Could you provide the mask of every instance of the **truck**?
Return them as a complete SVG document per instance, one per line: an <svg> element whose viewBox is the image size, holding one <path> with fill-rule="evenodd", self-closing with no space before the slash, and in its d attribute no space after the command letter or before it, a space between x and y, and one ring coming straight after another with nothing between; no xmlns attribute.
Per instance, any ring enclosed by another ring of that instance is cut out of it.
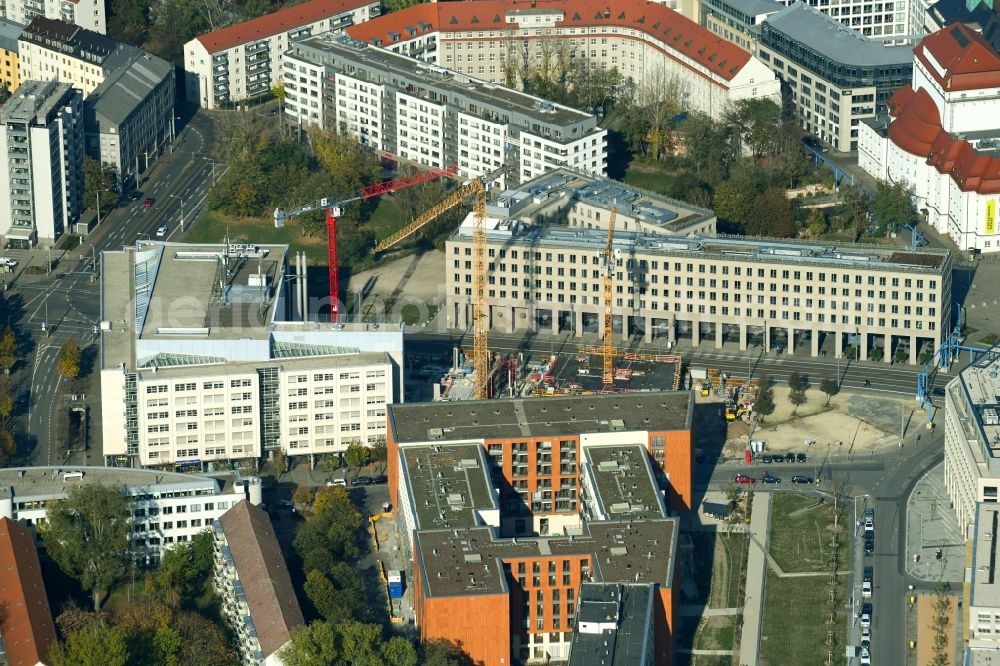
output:
<svg viewBox="0 0 1000 666"><path fill-rule="evenodd" d="M404 584L402 571L396 570L391 570L387 572L388 590L390 600L402 598L404 591Z"/></svg>

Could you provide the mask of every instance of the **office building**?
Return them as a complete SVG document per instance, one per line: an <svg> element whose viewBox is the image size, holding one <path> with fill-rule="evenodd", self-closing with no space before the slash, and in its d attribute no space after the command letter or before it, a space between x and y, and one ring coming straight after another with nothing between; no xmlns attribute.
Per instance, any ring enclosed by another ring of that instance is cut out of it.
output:
<svg viewBox="0 0 1000 666"><path fill-rule="evenodd" d="M898 87L909 82L912 75L912 49L907 46L886 46L882 40L864 37L800 1L765 19L761 27L758 56L780 77L790 96L803 129L838 150L845 152L858 150L859 124L885 111L888 99Z"/></svg>
<svg viewBox="0 0 1000 666"><path fill-rule="evenodd" d="M971 526L971 532L968 536L971 554L970 580L966 586L968 596L963 615L968 637L966 647L966 666L985 666L991 663L989 656L992 652L994 661L1000 650L1000 580L997 569L1000 552L1000 509L995 502L978 503L975 508L974 522Z"/></svg>
<svg viewBox="0 0 1000 666"><path fill-rule="evenodd" d="M606 130L600 127L593 115L451 71L338 34L326 33L294 42L285 59L286 112L291 123L322 125L326 129L346 132L387 156L438 168L457 163L461 179L485 175L505 164L512 165L512 182L522 182L564 165L603 176L607 166Z"/></svg>
<svg viewBox="0 0 1000 666"><path fill-rule="evenodd" d="M636 394L399 405L389 407L389 491L401 529L413 538L413 602L422 640L441 638L460 643L473 660L494 664L517 664L567 660L577 624L588 615L576 616L583 583L599 583L649 589L651 640L640 652L656 664L670 664L679 569L675 566L677 520L667 517L667 505L681 509L690 506L693 397L690 392Z"/></svg>
<svg viewBox="0 0 1000 666"><path fill-rule="evenodd" d="M234 634L234 641L244 666L279 666L283 663L277 652L291 641L290 631L305 624L290 578L288 568L267 512L245 501L241 501L224 513L213 525L215 548L214 587L222 599L222 615Z"/></svg>
<svg viewBox="0 0 1000 666"><path fill-rule="evenodd" d="M939 233L949 236L960 249L985 253L1000 251L1000 224L996 221L1000 193L1000 56L982 35L961 24L955 24L924 38L913 52L913 82L897 90L890 101L888 116L867 122L861 126L858 161L860 166L875 177L909 184L915 207Z"/></svg>
<svg viewBox="0 0 1000 666"><path fill-rule="evenodd" d="M624 80L661 91L673 87L685 111L702 111L718 119L733 100L764 97L780 103L780 85L773 73L751 53L723 39L666 6L639 0L624 0L613 7L574 0L536 0L529 5L508 0L474 0L470 2L444 2L417 5L347 29L351 37L479 79L510 86L518 86L523 75L560 59L617 69Z"/></svg>
<svg viewBox="0 0 1000 666"><path fill-rule="evenodd" d="M6 157L0 161L0 232L7 246L24 249L37 245L52 246L78 218L82 209L84 138L81 94L68 84L27 80L0 109L0 123L4 128L0 141L0 153Z"/></svg>
<svg viewBox="0 0 1000 666"><path fill-rule="evenodd" d="M306 456L314 463L318 456L344 451L352 443L373 444L386 437L385 405L401 398L402 334L399 324L324 323L291 320L292 305L305 299L304 280L286 272L287 245L205 245L141 242L137 246L102 254L101 394L104 455L113 461L123 457L131 465L176 465L216 468L237 460L257 460L280 448L288 456Z"/></svg>
<svg viewBox="0 0 1000 666"><path fill-rule="evenodd" d="M971 537L978 503L996 504L1000 485L1000 419L1000 347L995 347L960 372L959 376L948 383L945 392L944 468L946 488L958 519L958 526L966 537Z"/></svg>
<svg viewBox="0 0 1000 666"><path fill-rule="evenodd" d="M649 584L641 585L584 583L580 587L576 626L573 633L567 666L653 666L653 639L655 587Z"/></svg>
<svg viewBox="0 0 1000 666"><path fill-rule="evenodd" d="M734 43L756 55L761 23L768 17L782 10L786 6L774 0L699 0L701 17L703 25L722 38Z"/></svg>
<svg viewBox="0 0 1000 666"><path fill-rule="evenodd" d="M839 359L850 346L851 353L867 359L877 346L887 362L897 353L915 364L921 348L938 345L951 327L951 255L945 250L739 237L709 237L715 221L711 213L615 182L561 170L492 197L487 209L488 293L490 325L506 331L537 327L558 332L599 332L603 315L601 279L609 213L617 206L613 315L615 331L625 339L641 332L647 341L662 339L669 345L682 336L695 346L707 338L720 348L724 341L760 344L765 350L798 348L808 344L814 357L824 348ZM472 304L472 214L446 242L446 306L449 325L458 328L469 326Z"/></svg>
<svg viewBox="0 0 1000 666"><path fill-rule="evenodd" d="M20 68L18 54L18 40L24 26L15 22L0 18L0 85L10 93L15 93L20 84Z"/></svg>
<svg viewBox="0 0 1000 666"><path fill-rule="evenodd" d="M211 528L212 522L245 497L258 505L261 500L260 479L228 472L212 476L151 470L96 466L80 466L70 468L48 467L4 468L0 471L0 516L29 527L46 521L47 504L66 498L69 489L75 484L98 483L109 486L120 486L132 503L132 551L137 560L152 563L157 562L164 551L176 544L186 542L202 531Z"/></svg>
<svg viewBox="0 0 1000 666"><path fill-rule="evenodd" d="M805 0L804 4L828 16L862 36L885 38L887 42L895 41L899 44L907 43L908 35L913 31L911 24L911 3L921 3L927 0L893 0L889 2L869 2L865 0ZM776 0L787 6L795 4L801 0Z"/></svg>
<svg viewBox="0 0 1000 666"><path fill-rule="evenodd" d="M363 22L379 15L380 2L369 0L308 0L253 19L200 35L184 46L185 94L188 101L205 108L227 107L243 101L259 99L270 95L272 88L282 82L282 58L293 40L331 30L341 30L350 25Z"/></svg>
<svg viewBox="0 0 1000 666"><path fill-rule="evenodd" d="M0 618L0 662L12 666L35 666L48 663L48 651L56 641L56 632L47 598L34 537L30 530L5 517L0 519L0 605L3 609L3 614Z"/></svg>
<svg viewBox="0 0 1000 666"><path fill-rule="evenodd" d="M124 193L137 188L142 173L148 170L150 162L173 138L175 131L175 81L173 64L142 52L107 75L85 100L83 108L87 151L115 174L120 191Z"/></svg>
<svg viewBox="0 0 1000 666"><path fill-rule="evenodd" d="M106 16L106 5L104 0L5 0L0 10L6 19L25 25L40 17L75 25L103 35L107 33Z"/></svg>

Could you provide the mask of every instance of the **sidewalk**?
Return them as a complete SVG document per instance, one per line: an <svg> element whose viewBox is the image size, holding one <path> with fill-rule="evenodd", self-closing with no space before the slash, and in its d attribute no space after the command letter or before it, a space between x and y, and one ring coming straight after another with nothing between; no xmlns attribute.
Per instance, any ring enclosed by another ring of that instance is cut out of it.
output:
<svg viewBox="0 0 1000 666"><path fill-rule="evenodd" d="M966 544L954 510L950 508L950 502L944 482L944 464L940 463L919 480L907 500L906 517L906 549L905 566L908 574L923 581L961 583L965 577ZM937 549L941 550L941 559L937 559ZM919 557L914 562L914 553Z"/></svg>
<svg viewBox="0 0 1000 666"><path fill-rule="evenodd" d="M750 530L751 537L747 564L745 605L743 611L743 625L740 643L739 662L742 666L757 666L759 659L760 638L764 604L764 583L766 576L767 561L766 552L769 529L771 493L754 493Z"/></svg>

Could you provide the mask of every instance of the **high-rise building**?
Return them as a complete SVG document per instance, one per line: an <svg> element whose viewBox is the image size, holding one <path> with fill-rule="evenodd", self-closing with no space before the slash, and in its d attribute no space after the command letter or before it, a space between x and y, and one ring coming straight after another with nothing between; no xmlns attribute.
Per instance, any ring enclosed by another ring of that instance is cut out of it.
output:
<svg viewBox="0 0 1000 666"><path fill-rule="evenodd" d="M0 84L10 93L16 92L21 80L18 52L18 40L24 26L18 23L4 19L0 19Z"/></svg>
<svg viewBox="0 0 1000 666"><path fill-rule="evenodd" d="M0 109L0 123L4 128L0 138L0 152L4 157L0 162L0 234L11 247L29 248L39 244L51 247L78 218L82 209L84 138L81 93L65 83L27 80L23 82L16 93Z"/></svg>
<svg viewBox="0 0 1000 666"><path fill-rule="evenodd" d="M295 41L285 57L285 111L290 121L348 133L363 143L390 157L439 168L455 164L462 179L485 175L506 164L512 168L509 175L498 180L499 184L529 180L564 165L603 176L607 166L606 130L599 127L596 116L436 66L331 32Z"/></svg>
<svg viewBox="0 0 1000 666"><path fill-rule="evenodd" d="M268 95L282 80L282 57L291 45L292 40L332 30L341 30L350 25L363 22L379 15L380 2L369 0L308 0L253 19L200 35L187 43L184 49L185 95L189 102L205 108L219 108Z"/></svg>

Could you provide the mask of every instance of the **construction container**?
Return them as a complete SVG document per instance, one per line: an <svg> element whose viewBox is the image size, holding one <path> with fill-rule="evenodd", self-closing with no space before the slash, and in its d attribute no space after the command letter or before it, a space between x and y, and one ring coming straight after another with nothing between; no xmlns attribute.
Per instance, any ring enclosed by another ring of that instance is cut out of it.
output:
<svg viewBox="0 0 1000 666"><path fill-rule="evenodd" d="M397 570L392 570L387 573L389 596L390 599L397 599L402 597L404 592L403 577L402 572Z"/></svg>

